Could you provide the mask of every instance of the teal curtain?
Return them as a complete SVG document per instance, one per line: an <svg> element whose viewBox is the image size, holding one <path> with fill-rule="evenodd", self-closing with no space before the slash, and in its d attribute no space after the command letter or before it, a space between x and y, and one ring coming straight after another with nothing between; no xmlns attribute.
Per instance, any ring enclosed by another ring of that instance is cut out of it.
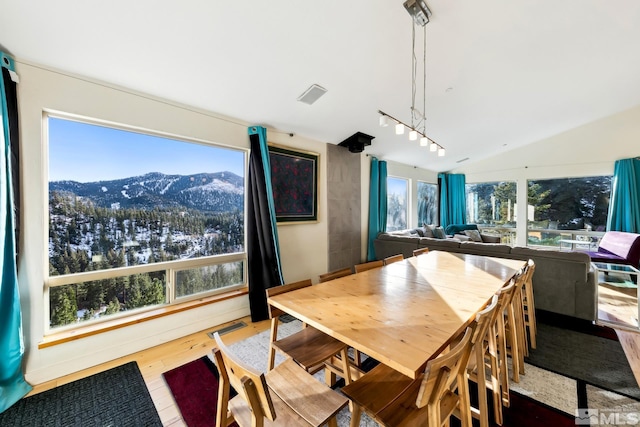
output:
<svg viewBox="0 0 640 427"><path fill-rule="evenodd" d="M269 319L269 315L265 289L284 284L282 274L276 218L271 179L271 172L266 129L260 126L253 126L248 129L251 148L249 163L248 183L249 187L246 227L247 231L247 249L249 284L248 288L251 317L253 322Z"/></svg>
<svg viewBox="0 0 640 427"><path fill-rule="evenodd" d="M612 231L620 231L636 233L640 233L640 160L636 158L618 160L615 162L614 173L612 185L607 224L607 230Z"/></svg>
<svg viewBox="0 0 640 427"><path fill-rule="evenodd" d="M439 173L438 177L440 189L440 225L445 229L448 225L457 224L466 224L466 204L465 174L455 174Z"/></svg>
<svg viewBox="0 0 640 427"><path fill-rule="evenodd" d="M13 58L0 51L0 62L2 66L2 78L0 82L0 109L1 123L0 138L3 148L0 155L0 242L2 253L0 264L2 279L0 286L0 412L4 411L18 401L31 390L31 386L25 382L22 370L22 360L24 349L19 291L17 278L14 206L12 158L17 158L18 132L16 84L12 78L15 74Z"/></svg>
<svg viewBox="0 0 640 427"><path fill-rule="evenodd" d="M367 253L367 261L372 261L376 259L375 251L373 242L379 233L386 230L387 214L387 165L386 161L380 161L373 156L371 162L370 181L369 204L368 250Z"/></svg>

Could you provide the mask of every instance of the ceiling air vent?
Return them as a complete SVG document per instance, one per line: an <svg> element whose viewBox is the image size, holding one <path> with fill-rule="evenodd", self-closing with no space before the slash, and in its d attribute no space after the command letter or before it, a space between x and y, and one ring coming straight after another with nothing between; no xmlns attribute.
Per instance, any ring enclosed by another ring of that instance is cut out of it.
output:
<svg viewBox="0 0 640 427"><path fill-rule="evenodd" d="M313 84L302 94L296 99L299 101L310 105L315 102L323 95L328 91L324 88L316 84Z"/></svg>

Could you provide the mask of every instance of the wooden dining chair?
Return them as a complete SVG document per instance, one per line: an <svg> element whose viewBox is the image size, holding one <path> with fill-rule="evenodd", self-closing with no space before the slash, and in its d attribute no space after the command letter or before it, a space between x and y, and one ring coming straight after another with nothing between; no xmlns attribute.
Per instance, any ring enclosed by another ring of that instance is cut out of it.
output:
<svg viewBox="0 0 640 427"><path fill-rule="evenodd" d="M463 338L449 351L427 362L423 377L414 380L399 373L383 364L378 365L359 379L341 390L354 403L350 427L358 427L363 410L382 426L423 426L434 427L448 424L449 418L454 411L458 411L464 427L471 427L468 387L465 371L472 345L471 341L475 325L467 328Z"/></svg>
<svg viewBox="0 0 640 427"><path fill-rule="evenodd" d="M383 261L384 265L388 265L395 262L403 261L405 259L404 258L403 254L398 254L396 255L384 258Z"/></svg>
<svg viewBox="0 0 640 427"><path fill-rule="evenodd" d="M218 347L213 350L215 360L219 373L219 378L216 423L217 427L226 427L234 421L241 427L250 427L267 425L280 426L321 426L327 424L332 427L337 427L336 414L349 403L348 399L315 379L291 359L287 359L272 370L265 374L259 372L247 365L230 351L216 331L214 338ZM231 386L239 393L230 400L230 390Z"/></svg>
<svg viewBox="0 0 640 427"><path fill-rule="evenodd" d="M374 260L376 261L372 261L359 264L355 265L354 268L355 272L358 273L383 266L385 261L381 260Z"/></svg>
<svg viewBox="0 0 640 427"><path fill-rule="evenodd" d="M303 325L303 329L289 336L279 339L278 332L280 322L280 315L285 314L282 310L269 304L268 308L271 321L270 344L268 360L268 370L274 370L276 350L291 358L309 373L315 373L324 367L332 374L326 376L329 386L333 383L336 375L342 376L347 384L351 382L350 363L347 350L349 346L315 328ZM266 290L267 298L307 287L312 286L311 279L305 280L271 288ZM338 356L337 360L334 356Z"/></svg>
<svg viewBox="0 0 640 427"><path fill-rule="evenodd" d="M525 270L527 275L526 279L523 284L522 296L523 300L523 314L525 329L525 337L527 341L527 347L531 347L532 349L536 349L536 338L537 332L535 306L532 281L535 270L535 263L531 258L528 262Z"/></svg>
<svg viewBox="0 0 640 427"><path fill-rule="evenodd" d="M525 373L524 357L527 352L526 346L523 303L522 292L524 283L526 280L526 270L522 269L515 277L515 288L513 292L513 297L505 312L505 335L507 346L507 354L511 355L512 367L512 380L518 384L520 375Z"/></svg>
<svg viewBox="0 0 640 427"><path fill-rule="evenodd" d="M422 248L418 248L420 249L413 250L413 256L417 256L428 253L429 252L429 248L428 247L424 247Z"/></svg>
<svg viewBox="0 0 640 427"><path fill-rule="evenodd" d="M319 282L321 283L329 281L338 278L347 276L353 274L352 269L348 267L319 275Z"/></svg>
<svg viewBox="0 0 640 427"><path fill-rule="evenodd" d="M471 406L471 413L473 417L479 420L481 427L489 427L487 389L492 392L494 420L498 425L502 425L503 419L503 401L500 368L506 369L507 365L506 354L501 354L505 357L504 361L499 360L498 345L498 338L499 316L502 316L512 292L515 287L515 282L511 282L506 286L500 289L493 298L491 304L484 311L484 319L487 323L474 343L467 370L468 378L478 385L478 407ZM493 311L486 313L493 306ZM508 400L506 406L510 405Z"/></svg>

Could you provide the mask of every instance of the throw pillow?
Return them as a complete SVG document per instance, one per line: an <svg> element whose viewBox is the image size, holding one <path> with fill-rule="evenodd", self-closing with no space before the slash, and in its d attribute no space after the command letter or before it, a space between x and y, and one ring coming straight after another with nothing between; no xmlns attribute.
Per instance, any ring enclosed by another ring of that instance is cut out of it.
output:
<svg viewBox="0 0 640 427"><path fill-rule="evenodd" d="M433 232L433 237L439 239L445 239L446 237L443 227L435 227L432 232Z"/></svg>
<svg viewBox="0 0 640 427"><path fill-rule="evenodd" d="M423 237L427 237L432 238L434 237L433 229L434 231L435 227L434 225L423 224Z"/></svg>
<svg viewBox="0 0 640 427"><path fill-rule="evenodd" d="M477 230L464 230L464 234L469 237L472 241L477 242L482 242L482 239L479 231Z"/></svg>

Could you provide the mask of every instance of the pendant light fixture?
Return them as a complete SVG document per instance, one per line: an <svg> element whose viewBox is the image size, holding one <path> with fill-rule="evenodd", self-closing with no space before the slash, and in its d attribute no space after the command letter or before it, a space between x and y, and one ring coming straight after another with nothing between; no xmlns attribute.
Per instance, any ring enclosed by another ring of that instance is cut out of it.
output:
<svg viewBox="0 0 640 427"><path fill-rule="evenodd" d="M426 135L426 26L432 14L424 0L407 0L404 4L405 8L413 18L412 27L412 92L411 115L411 126L378 109L380 115L379 122L381 127L387 127L391 121L395 124L395 132L398 136L404 134L406 127L409 131L409 140L412 141L420 140L419 145L423 147L429 147L429 152L436 152L441 157L445 155L445 148ZM416 97L416 74L417 66L416 43L416 26L422 26L424 35L423 44L423 100L422 112L417 109L415 105Z"/></svg>

